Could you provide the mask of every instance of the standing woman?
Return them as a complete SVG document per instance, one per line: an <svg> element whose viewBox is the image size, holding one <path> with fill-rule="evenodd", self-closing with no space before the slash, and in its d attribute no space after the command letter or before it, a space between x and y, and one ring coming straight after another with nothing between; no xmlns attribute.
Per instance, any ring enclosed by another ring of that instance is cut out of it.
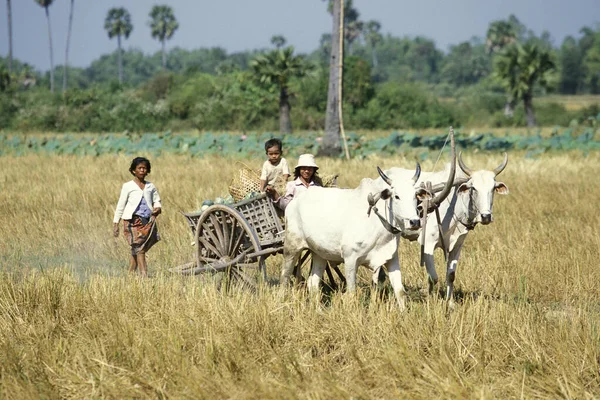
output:
<svg viewBox="0 0 600 400"><path fill-rule="evenodd" d="M287 183L285 195L280 196L275 189L272 188L267 192L272 195L274 200L274 204L284 211L290 201L297 195L313 186L322 186L319 178L317 174L318 167L312 154L303 154L299 156L298 164L294 171L295 180Z"/></svg>
<svg viewBox="0 0 600 400"><path fill-rule="evenodd" d="M140 276L147 276L147 267L145 254L160 238L157 231L156 218L161 212L161 203L157 188L151 182L144 180L151 171L151 165L149 159L142 157L135 157L131 163L129 170L134 177L132 180L123 184L113 220L114 224L113 231L115 237L119 236L119 221L123 218L124 228L124 236L131 248L129 272L134 272L139 269Z"/></svg>

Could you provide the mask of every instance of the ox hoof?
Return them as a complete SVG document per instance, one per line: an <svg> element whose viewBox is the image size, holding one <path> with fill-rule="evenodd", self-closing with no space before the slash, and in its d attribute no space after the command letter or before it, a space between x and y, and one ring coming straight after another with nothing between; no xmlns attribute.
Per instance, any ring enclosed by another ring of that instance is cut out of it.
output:
<svg viewBox="0 0 600 400"><path fill-rule="evenodd" d="M407 311L406 298L406 296L403 296L403 298L398 299L397 304L398 302L399 311L402 313Z"/></svg>
<svg viewBox="0 0 600 400"><path fill-rule="evenodd" d="M447 308L448 312L452 312L457 310L458 308L458 306L452 298L451 300L447 301Z"/></svg>

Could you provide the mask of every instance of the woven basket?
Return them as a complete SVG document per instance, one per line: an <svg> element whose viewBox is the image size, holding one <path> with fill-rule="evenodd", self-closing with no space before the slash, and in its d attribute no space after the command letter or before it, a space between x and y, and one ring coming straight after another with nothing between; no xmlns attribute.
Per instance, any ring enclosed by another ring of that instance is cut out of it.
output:
<svg viewBox="0 0 600 400"><path fill-rule="evenodd" d="M260 173L244 165L233 178L229 186L229 192L236 202L240 201L248 194L254 192L259 192L260 188Z"/></svg>

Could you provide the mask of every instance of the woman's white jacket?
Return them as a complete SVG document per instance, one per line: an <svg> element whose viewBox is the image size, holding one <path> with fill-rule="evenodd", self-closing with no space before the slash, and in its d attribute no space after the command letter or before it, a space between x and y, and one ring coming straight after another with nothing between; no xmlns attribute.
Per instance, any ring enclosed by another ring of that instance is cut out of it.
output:
<svg viewBox="0 0 600 400"><path fill-rule="evenodd" d="M152 183L147 181L143 190L132 180L123 184L115 212L113 222L118 223L122 219L127 220L131 219L143 196L148 206L153 210L157 207L161 207L160 197L157 188Z"/></svg>

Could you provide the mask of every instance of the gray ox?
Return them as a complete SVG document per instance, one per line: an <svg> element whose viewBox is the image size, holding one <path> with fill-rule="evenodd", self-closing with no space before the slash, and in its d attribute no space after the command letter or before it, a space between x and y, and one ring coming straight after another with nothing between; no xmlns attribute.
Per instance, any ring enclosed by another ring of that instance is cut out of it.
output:
<svg viewBox="0 0 600 400"><path fill-rule="evenodd" d="M348 291L355 292L357 267L362 264L373 270L385 264L387 268L396 299L401 310L405 309L405 293L402 281L398 253L398 246L401 232L419 230L420 222L417 208L418 200L429 194L423 188L414 188L421 172L419 163L412 177L390 179L377 167L379 173L383 181L364 178L356 189L321 188L316 187L302 193L290 203L286 210L286 229L284 245L284 262L281 275L281 285L287 285L294 267L303 249L309 249L313 256L313 266L307 283L310 293L318 291L327 260L337 263L344 262ZM448 195L455 174L451 175L445 189L432 200L439 203ZM368 198L375 209L375 213L370 213ZM384 211L385 216L378 214L375 206Z"/></svg>
<svg viewBox="0 0 600 400"><path fill-rule="evenodd" d="M508 155L504 152L504 161L492 171L486 170L473 171L465 165L462 159L462 153L459 153L458 162L462 174L458 172L454 185L448 197L440 204L439 209L442 235L440 237L440 228L435 213L428 214L425 230L425 239L422 231L419 235L418 240L424 247L423 256L429 279L429 293L432 293L439 277L436 272L433 253L435 248L442 248L447 256L446 291L446 300L453 304L453 286L459 257L463 245L468 233L479 223L487 225L493 222L492 210L494 197L494 193L503 194L509 194L508 187L502 182L496 181L496 177L505 169L508 161ZM429 181L433 183L445 182L451 169L447 167L444 171L436 172L423 172L418 183ZM399 168L393 168L385 172L392 179L404 179L411 171Z"/></svg>

